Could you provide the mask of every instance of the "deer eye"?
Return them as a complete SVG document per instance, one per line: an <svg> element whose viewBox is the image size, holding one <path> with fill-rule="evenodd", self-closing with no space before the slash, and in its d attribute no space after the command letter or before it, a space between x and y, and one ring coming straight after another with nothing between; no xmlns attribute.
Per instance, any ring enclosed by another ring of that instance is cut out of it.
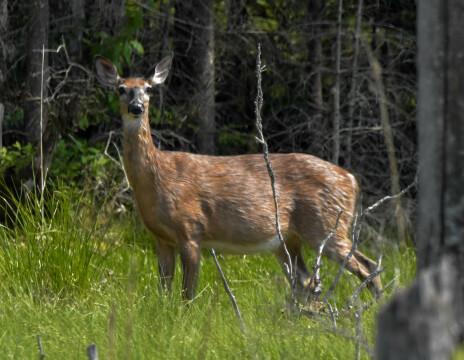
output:
<svg viewBox="0 0 464 360"><path fill-rule="evenodd" d="M121 95L125 94L125 87L123 86L119 86L118 89L119 94Z"/></svg>

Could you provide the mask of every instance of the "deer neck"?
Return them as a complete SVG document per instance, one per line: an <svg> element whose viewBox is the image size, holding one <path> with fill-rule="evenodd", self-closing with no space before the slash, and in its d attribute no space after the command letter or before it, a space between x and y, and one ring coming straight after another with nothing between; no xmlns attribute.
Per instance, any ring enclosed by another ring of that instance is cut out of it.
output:
<svg viewBox="0 0 464 360"><path fill-rule="evenodd" d="M135 192L144 188L143 181L154 182L158 168L159 151L154 144L151 135L151 131L149 123L148 112L139 118L133 118L128 115L123 116L123 157L125 170L130 184Z"/></svg>

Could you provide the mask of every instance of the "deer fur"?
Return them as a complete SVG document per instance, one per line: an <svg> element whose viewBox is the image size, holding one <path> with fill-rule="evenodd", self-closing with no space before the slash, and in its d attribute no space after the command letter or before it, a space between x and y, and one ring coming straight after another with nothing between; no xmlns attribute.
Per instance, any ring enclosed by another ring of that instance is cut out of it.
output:
<svg viewBox="0 0 464 360"><path fill-rule="evenodd" d="M275 210L269 177L262 154L230 156L210 156L172 151L161 151L153 143L149 121L149 87L165 82L172 61L168 56L157 65L154 76L147 80L140 78L120 78L113 64L108 59L98 58L96 63L97 77L104 86L119 90L121 115L123 120L123 157L125 170L141 217L148 230L155 236L160 276L163 287L170 290L174 274L176 253L180 254L183 271L183 296L188 299L193 299L199 272L201 249L212 247L220 252L241 254L273 252L283 267L287 259L283 246L276 236L275 221ZM311 277L302 257L303 243L317 249L320 243L335 227L337 216L341 213L334 235L328 242L324 250L324 254L341 263L351 249L350 233L359 191L355 177L344 169L312 155L292 153L288 154L271 154L270 158L274 170L279 198L279 210L282 233L294 268L299 288L304 289ZM376 263L356 250L347 264L347 269L364 281L376 267ZM371 289L378 295L383 287L378 276L372 280Z"/></svg>

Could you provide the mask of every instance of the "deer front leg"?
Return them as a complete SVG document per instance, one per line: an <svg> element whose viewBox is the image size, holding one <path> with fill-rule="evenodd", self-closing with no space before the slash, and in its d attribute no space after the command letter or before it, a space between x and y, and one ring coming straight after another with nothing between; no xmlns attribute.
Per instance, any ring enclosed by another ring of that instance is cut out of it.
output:
<svg viewBox="0 0 464 360"><path fill-rule="evenodd" d="M180 244L180 252L183 271L182 294L185 300L192 300L194 297L197 283L200 264L200 246L195 242L190 240Z"/></svg>
<svg viewBox="0 0 464 360"><path fill-rule="evenodd" d="M158 240L156 248L158 260L158 267L160 280L160 284L163 291L170 292L172 287L172 282L175 270L175 249L172 247Z"/></svg>

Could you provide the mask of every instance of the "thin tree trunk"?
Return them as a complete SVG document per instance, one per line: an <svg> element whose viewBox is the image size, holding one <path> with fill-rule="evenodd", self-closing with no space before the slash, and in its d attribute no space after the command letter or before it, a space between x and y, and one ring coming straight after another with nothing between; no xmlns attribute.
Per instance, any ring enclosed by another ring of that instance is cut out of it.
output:
<svg viewBox="0 0 464 360"><path fill-rule="evenodd" d="M82 57L82 41L85 24L85 0L72 0L72 17L73 27L74 33L69 45L70 49L70 55L75 58L76 61L80 61Z"/></svg>
<svg viewBox="0 0 464 360"><path fill-rule="evenodd" d="M0 148L2 147L3 141L3 136L2 129L3 131L4 108L4 95L6 92L4 88L4 84L6 80L6 62L8 53L6 39L6 35L8 27L8 0L0 0L0 95Z"/></svg>
<svg viewBox="0 0 464 360"><path fill-rule="evenodd" d="M198 71L200 72L199 85L197 92L199 103L199 109L198 114L200 126L199 133L199 148L201 152L212 154L215 152L215 88L215 61L214 44L213 5L212 0L204 0L204 30L202 42L204 47L202 51L203 55L199 62L199 67Z"/></svg>
<svg viewBox="0 0 464 360"><path fill-rule="evenodd" d="M198 125L197 140L200 153L215 153L215 133L216 129L215 120L215 82L214 59L214 41L213 4L212 0L204 0L200 3L194 3L177 0L175 4L175 11L176 17L174 33L174 40L175 62L179 72L174 77L174 82L173 86L177 103L188 103L188 110L194 121Z"/></svg>
<svg viewBox="0 0 464 360"><path fill-rule="evenodd" d="M250 100L250 86L247 74L249 68L249 58L247 61L247 47L245 31L247 25L248 17L245 0L227 0L227 32L225 35L223 58L221 64L221 71L223 75L218 83L221 104L219 117L224 123L235 124L252 124L252 111L251 107L253 103Z"/></svg>
<svg viewBox="0 0 464 360"><path fill-rule="evenodd" d="M8 0L0 0L0 90L1 88L1 84L5 81L6 71L6 62L8 55L8 45L6 41L6 35L8 27Z"/></svg>
<svg viewBox="0 0 464 360"><path fill-rule="evenodd" d="M391 194L397 194L401 191L400 182L400 172L399 174L393 131L390 122L387 104L387 98L385 93L382 75L382 69L380 63L373 55L369 48L367 51L372 71L376 92L379 99L380 116L385 143L387 150L387 154L389 162L390 172ZM408 234L405 214L402 206L401 197L397 197L394 201L394 209L396 221L398 242L407 242L408 238Z"/></svg>
<svg viewBox="0 0 464 360"><path fill-rule="evenodd" d="M347 145L346 152L346 165L349 169L351 167L352 151L352 139L354 120L353 118L355 109L357 84L358 70L359 44L360 44L361 30L363 7L363 0L358 0L357 14L356 21L356 26L354 40L354 49L352 71L352 77L350 90L349 97L348 120L348 127L346 145Z"/></svg>
<svg viewBox="0 0 464 360"><path fill-rule="evenodd" d="M311 84L310 101L314 104L316 111L314 118L314 121L319 122L322 117L323 102L322 81L321 71L322 61L321 25L320 24L323 4L321 0L308 0L307 15L309 40L308 45L308 61L310 65L308 69L311 77Z"/></svg>
<svg viewBox="0 0 464 360"><path fill-rule="evenodd" d="M44 107L42 115L41 112L42 71L42 47L48 48L49 16L49 7L48 0L32 0L30 7L30 17L31 21L28 32L27 60L28 66L27 91L27 100L25 108L25 115L27 126L26 131L28 140L35 146L38 146L42 135L41 130L47 129L48 115L47 107ZM48 67L48 55L45 53L44 67L44 78L47 79ZM47 96L44 88L44 97Z"/></svg>
<svg viewBox="0 0 464 360"><path fill-rule="evenodd" d="M341 120L340 105L340 93L341 61L341 40L342 24L343 4L343 0L339 0L338 3L337 31L336 40L336 56L335 75L334 98L334 106L333 129L333 145L332 160L335 164L339 164L340 150L340 124Z"/></svg>

